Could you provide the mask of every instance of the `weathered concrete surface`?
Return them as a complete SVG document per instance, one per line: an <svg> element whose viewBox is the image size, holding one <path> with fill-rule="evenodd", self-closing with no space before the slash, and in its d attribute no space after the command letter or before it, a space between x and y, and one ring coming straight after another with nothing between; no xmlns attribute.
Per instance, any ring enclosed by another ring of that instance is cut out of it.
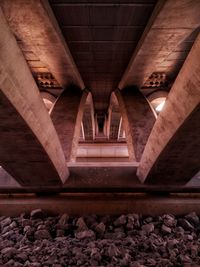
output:
<svg viewBox="0 0 200 267"><path fill-rule="evenodd" d="M62 146L65 156L66 161L74 161L76 157L76 153L80 134L82 117L83 117L84 106L87 98L88 92L87 90L81 91L78 87L74 86L69 86L60 96L55 103L51 110L50 115L56 130Z"/></svg>
<svg viewBox="0 0 200 267"><path fill-rule="evenodd" d="M1 164L19 183L27 186L40 185L55 185L65 181L68 175L68 170L65 161L64 155L57 135L33 78L13 35L10 31L3 14L0 8L0 23L1 27L0 44L0 149L0 160Z"/></svg>
<svg viewBox="0 0 200 267"><path fill-rule="evenodd" d="M84 136L86 141L90 140L90 141L95 139L95 123L94 112L94 108L92 95L90 92L87 97L86 104L85 102L84 109L82 123L84 132Z"/></svg>
<svg viewBox="0 0 200 267"><path fill-rule="evenodd" d="M200 121L200 75L200 37L199 35L189 54L171 90L163 110L160 114L154 126L142 157L138 171L138 175L142 182L164 184L186 183L189 180L200 170Z"/></svg>
<svg viewBox="0 0 200 267"><path fill-rule="evenodd" d="M118 99L119 105L121 109L122 119L123 117L123 123L126 135L126 139L129 151L130 160L134 160L135 157L137 161L140 161L143 151L147 141L156 119L155 114L150 105L146 99L143 95L137 88L133 87L127 87L121 91L116 89L115 93Z"/></svg>
<svg viewBox="0 0 200 267"><path fill-rule="evenodd" d="M0 168L0 188L22 188L16 180L8 173L1 167Z"/></svg>
<svg viewBox="0 0 200 267"><path fill-rule="evenodd" d="M199 18L200 2L199 0L166 0L159 0L145 30L134 52L127 68L118 86L121 89L127 86L134 85L138 86L140 88L149 76L154 72L163 72L173 76L176 66L182 64L177 58L180 57L180 51L185 52L183 48L176 50L179 46L183 42L191 39L195 31L199 31L200 22Z"/></svg>
<svg viewBox="0 0 200 267"><path fill-rule="evenodd" d="M27 50L35 54L45 66L53 75L62 87L64 87L72 83L74 83L82 89L84 88L84 84L76 66L66 43L52 11L47 1L31 0L2 0L0 4L11 29L17 39L27 47Z"/></svg>
<svg viewBox="0 0 200 267"><path fill-rule="evenodd" d="M78 215L82 216L91 214L106 215L133 213L137 213L145 215L158 216L165 213L180 215L186 214L194 211L200 215L200 196L185 196L185 195L166 197L154 196L143 194L116 194L86 193L78 193L74 194L68 193L69 194L64 194L53 197L42 197L29 195L14 197L15 196L9 198L4 196L0 198L0 213L6 216L17 216L21 213L28 213L35 209L39 208L51 214L57 214L55 215L66 213L70 215Z"/></svg>
<svg viewBox="0 0 200 267"><path fill-rule="evenodd" d="M111 94L110 101L110 102L108 110L107 123L107 127L106 132L108 139L113 140L118 140L118 134L119 136L121 118L121 114L118 101L116 96L114 92Z"/></svg>

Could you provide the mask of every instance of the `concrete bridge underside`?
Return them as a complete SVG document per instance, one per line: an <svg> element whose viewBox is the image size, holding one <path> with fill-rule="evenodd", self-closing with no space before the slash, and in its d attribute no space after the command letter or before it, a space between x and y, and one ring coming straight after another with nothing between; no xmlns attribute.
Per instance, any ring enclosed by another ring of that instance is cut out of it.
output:
<svg viewBox="0 0 200 267"><path fill-rule="evenodd" d="M185 0L118 1L117 5L112 1L54 1L3 0L0 4L0 24L1 28L0 43L0 158L2 185L0 181L0 190L15 190L42 191L83 190L137 190L147 190L163 191L192 189L187 184L200 170L200 59L200 2ZM164 108L158 113L150 102L154 93L166 96ZM51 100L47 110L43 101L45 94Z"/></svg>

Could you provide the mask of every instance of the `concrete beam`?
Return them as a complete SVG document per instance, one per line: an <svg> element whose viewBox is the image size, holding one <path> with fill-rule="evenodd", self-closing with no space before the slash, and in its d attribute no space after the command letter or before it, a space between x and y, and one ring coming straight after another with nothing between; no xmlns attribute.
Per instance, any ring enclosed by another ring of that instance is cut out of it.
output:
<svg viewBox="0 0 200 267"><path fill-rule="evenodd" d="M200 70L200 35L199 35L188 56L167 98L164 108L158 117L150 136L142 157L138 171L138 175L141 181L143 182L155 184L168 184L185 183L189 180L199 171L200 165L200 125L199 121L200 115L200 80L199 76Z"/></svg>
<svg viewBox="0 0 200 267"><path fill-rule="evenodd" d="M30 195L15 196L9 197L5 196L1 196L0 201L0 213L6 216L18 216L22 213L29 213L33 210L39 208L50 214L55 215L66 213L72 216L84 216L92 214L105 215L109 214L110 215L134 213L153 216L159 216L163 214L171 213L175 215L184 215L194 211L200 216L200 196L198 195L194 196L182 195L162 197L160 196L153 196L145 194L117 193L113 194L103 193L66 193L55 197L50 196L42 197Z"/></svg>
<svg viewBox="0 0 200 267"><path fill-rule="evenodd" d="M124 74L118 86L121 89L127 86L136 85L139 89L151 74L158 71L169 73L173 72L173 68L175 67L176 61L172 61L170 66L166 61L168 57L176 48L181 43L195 31L200 25L199 16L200 4L200 0L189 1L191 0L159 0L155 8L143 34L135 50Z"/></svg>
<svg viewBox="0 0 200 267"><path fill-rule="evenodd" d="M46 0L6 0L2 0L0 4L11 29L17 39L27 47L29 51L33 52L53 75L61 86L64 88L72 83L78 86L82 89L85 87L79 72L77 68L59 27L50 6Z"/></svg>
<svg viewBox="0 0 200 267"><path fill-rule="evenodd" d="M82 91L77 86L71 86L65 90L60 96L55 103L50 113L51 118L56 130L62 146L65 156L66 161L75 161L77 148L80 135L81 125L85 103L87 98L88 92L87 90Z"/></svg>
<svg viewBox="0 0 200 267"><path fill-rule="evenodd" d="M64 155L57 135L34 80L13 35L12 35L4 17L2 10L0 8L0 23L1 27L0 44L0 149L0 162L3 167L8 172L21 184L26 186L41 185L53 185L60 184L65 181L68 175L68 170L65 161Z"/></svg>
<svg viewBox="0 0 200 267"><path fill-rule="evenodd" d="M140 161L143 151L147 141L156 119L155 114L147 100L143 95L137 88L133 87L127 87L121 91L116 89L115 93L117 97L121 111L123 122L124 129L126 134L126 139L128 147L130 160L135 160Z"/></svg>

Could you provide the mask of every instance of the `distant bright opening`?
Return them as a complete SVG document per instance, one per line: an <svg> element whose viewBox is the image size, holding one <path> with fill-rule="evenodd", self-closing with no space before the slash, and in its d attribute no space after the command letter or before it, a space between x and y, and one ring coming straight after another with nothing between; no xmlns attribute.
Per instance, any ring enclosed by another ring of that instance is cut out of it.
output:
<svg viewBox="0 0 200 267"><path fill-rule="evenodd" d="M157 112L160 112L163 108L165 104L165 100L162 102L155 108Z"/></svg>
<svg viewBox="0 0 200 267"><path fill-rule="evenodd" d="M51 106L52 108L53 102L47 99L43 98L43 100L48 111L49 109L50 111Z"/></svg>

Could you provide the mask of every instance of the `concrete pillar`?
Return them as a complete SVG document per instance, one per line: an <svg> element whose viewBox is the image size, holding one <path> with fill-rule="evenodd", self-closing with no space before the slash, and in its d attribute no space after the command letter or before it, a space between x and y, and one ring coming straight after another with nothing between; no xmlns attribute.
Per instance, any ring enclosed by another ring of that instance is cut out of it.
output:
<svg viewBox="0 0 200 267"><path fill-rule="evenodd" d="M91 93L89 93L87 97L86 102L84 106L84 109L82 122L85 135L85 140L89 140L91 141L95 139L95 125L94 110L93 101Z"/></svg>
<svg viewBox="0 0 200 267"><path fill-rule="evenodd" d="M198 36L184 64L175 81L166 101L164 108L158 117L150 136L141 160L138 171L138 175L141 181L143 182L155 184L168 184L185 183L189 180L199 171L200 165L200 83L200 36Z"/></svg>
<svg viewBox="0 0 200 267"><path fill-rule="evenodd" d="M121 114L118 101L116 96L115 93L112 93L110 99L110 103L108 111L108 131L107 129L108 137L109 139L113 139L117 140L118 138L119 125L120 125Z"/></svg>
<svg viewBox="0 0 200 267"><path fill-rule="evenodd" d="M63 149L66 161L75 161L77 148L80 135L81 125L85 103L87 98L88 92L87 90L82 91L82 90L75 86L69 86L60 96L55 103L50 113L51 118L55 127Z"/></svg>
<svg viewBox="0 0 200 267"><path fill-rule="evenodd" d="M155 115L150 105L146 99L140 91L135 87L127 87L122 90L116 90L115 93L117 97L121 111L123 122L124 127L126 135L126 139L129 151L130 160L135 160L140 161L143 151L153 126L155 122Z"/></svg>
<svg viewBox="0 0 200 267"><path fill-rule="evenodd" d="M97 135L98 137L99 131L98 121L97 118L97 114L95 114L95 139Z"/></svg>
<svg viewBox="0 0 200 267"><path fill-rule="evenodd" d="M1 27L0 44L0 165L18 181L21 185L30 186L35 186L58 185L65 181L68 175L68 171L61 145L48 113L43 102L38 89L18 45L7 24L1 9L0 10L0 23Z"/></svg>

